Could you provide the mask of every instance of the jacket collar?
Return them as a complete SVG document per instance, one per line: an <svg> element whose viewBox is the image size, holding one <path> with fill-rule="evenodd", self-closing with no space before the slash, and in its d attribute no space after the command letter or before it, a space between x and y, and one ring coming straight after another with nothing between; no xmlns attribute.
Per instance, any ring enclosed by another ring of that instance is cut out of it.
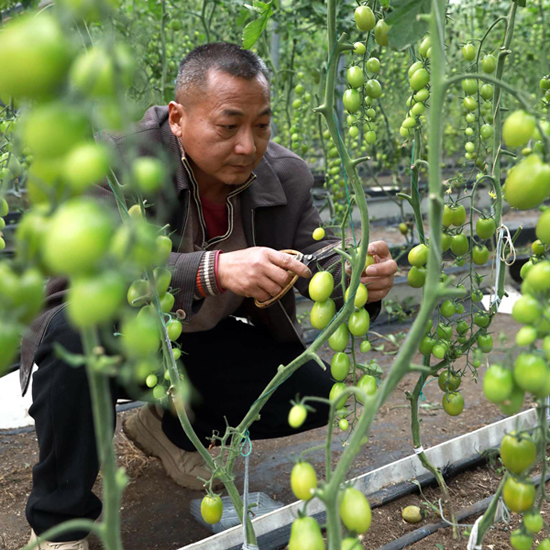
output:
<svg viewBox="0 0 550 550"><path fill-rule="evenodd" d="M266 153L254 172L257 180L242 191L242 199L246 201L250 208L283 206L287 204L287 199L281 183L277 175L273 169ZM174 159L175 175L175 183L178 193L183 190L191 191L192 185L181 161L181 153L179 141L170 128L168 117L168 106L164 107L151 107L146 114L156 116L161 129L161 139L163 144L171 154Z"/></svg>

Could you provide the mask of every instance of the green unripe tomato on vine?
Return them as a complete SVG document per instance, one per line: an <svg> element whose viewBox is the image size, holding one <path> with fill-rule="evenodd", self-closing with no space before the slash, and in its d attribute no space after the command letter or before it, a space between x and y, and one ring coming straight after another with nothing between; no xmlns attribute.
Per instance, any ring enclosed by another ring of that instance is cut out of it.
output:
<svg viewBox="0 0 550 550"><path fill-rule="evenodd" d="M349 89L344 92L343 98L343 102L344 106L349 113L355 113L360 109L361 105L361 96L359 92L355 89Z"/></svg>
<svg viewBox="0 0 550 550"><path fill-rule="evenodd" d="M536 122L534 117L523 110L517 110L507 117L506 121L504 122L502 134L504 142L510 147L522 147L526 145L533 135L536 127Z"/></svg>
<svg viewBox="0 0 550 550"><path fill-rule="evenodd" d="M380 71L381 65L379 60L375 57L372 57L367 60L366 65L367 71L371 72L372 73L377 73Z"/></svg>
<svg viewBox="0 0 550 550"><path fill-rule="evenodd" d="M476 114L473 112L469 112L465 117L467 122L471 124L475 122L477 118ZM477 106L477 101L476 103L476 108Z"/></svg>
<svg viewBox="0 0 550 550"><path fill-rule="evenodd" d="M372 145L376 140L376 133L373 131L371 130L366 133L365 138L368 144Z"/></svg>
<svg viewBox="0 0 550 550"><path fill-rule="evenodd" d="M476 79L468 79L470 78L462 80L462 87L464 91L467 95L474 95L478 90L478 84Z"/></svg>
<svg viewBox="0 0 550 550"><path fill-rule="evenodd" d="M365 85L365 93L370 97L375 99L380 97L382 94L382 88L380 83L375 79L369 79Z"/></svg>
<svg viewBox="0 0 550 550"><path fill-rule="evenodd" d="M368 32L375 28L376 23L376 19L374 14L370 7L366 6L360 6L355 9L354 16L357 28L361 31Z"/></svg>
<svg viewBox="0 0 550 550"><path fill-rule="evenodd" d="M414 94L414 100L418 102L422 102L426 101L429 97L429 90L426 88L422 88Z"/></svg>
<svg viewBox="0 0 550 550"><path fill-rule="evenodd" d="M410 79L414 73L423 67L423 63L420 61L416 61L410 66L408 70L408 75Z"/></svg>
<svg viewBox="0 0 550 550"><path fill-rule="evenodd" d="M490 54L484 56L481 62L481 66L484 73L490 74L492 73L496 70L497 62L497 61L494 55Z"/></svg>
<svg viewBox="0 0 550 550"><path fill-rule="evenodd" d="M463 56L466 61L472 61L475 59L476 55L476 50L474 46L472 44L468 43L463 46L462 50Z"/></svg>
<svg viewBox="0 0 550 550"><path fill-rule="evenodd" d="M430 77L428 72L425 68L420 68L414 72L410 78L409 83L410 81L410 86L413 90L418 91L423 88L429 83Z"/></svg>
<svg viewBox="0 0 550 550"><path fill-rule="evenodd" d="M471 113L473 111L477 110L478 106L478 105L477 101L472 97L468 96L464 98L463 103L464 108Z"/></svg>
<svg viewBox="0 0 550 550"><path fill-rule="evenodd" d="M491 125L489 124L483 124L480 129L480 134L483 140L487 140L491 138L493 135L493 129Z"/></svg>
<svg viewBox="0 0 550 550"><path fill-rule="evenodd" d="M422 57L430 57L428 53L431 47L431 37L427 35L422 41L419 47L419 52Z"/></svg>
<svg viewBox="0 0 550 550"><path fill-rule="evenodd" d="M347 80L352 88L359 88L363 86L365 80L363 71L360 67L352 66L347 71Z"/></svg>
<svg viewBox="0 0 550 550"><path fill-rule="evenodd" d="M376 43L380 46L388 46L389 42L388 37L389 25L382 18L376 23L375 30L375 39Z"/></svg>
<svg viewBox="0 0 550 550"><path fill-rule="evenodd" d="M365 45L361 42L356 42L354 45L354 53L358 55L363 55L366 53L366 49Z"/></svg>
<svg viewBox="0 0 550 550"><path fill-rule="evenodd" d="M419 102L414 104L411 109L411 114L415 116L419 116L425 112L425 108L424 104Z"/></svg>
<svg viewBox="0 0 550 550"><path fill-rule="evenodd" d="M480 93L483 98L487 101L491 100L493 96L493 86L490 84L485 84L481 86ZM490 103L485 105L489 105L489 109L491 108Z"/></svg>

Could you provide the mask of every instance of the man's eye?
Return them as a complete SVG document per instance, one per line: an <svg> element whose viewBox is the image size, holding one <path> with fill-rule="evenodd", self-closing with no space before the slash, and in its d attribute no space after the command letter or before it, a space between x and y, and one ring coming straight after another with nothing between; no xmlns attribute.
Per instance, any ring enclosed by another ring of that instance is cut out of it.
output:
<svg viewBox="0 0 550 550"><path fill-rule="evenodd" d="M232 130L234 130L238 127L235 125L223 125L223 129L224 128L231 131Z"/></svg>
<svg viewBox="0 0 550 550"><path fill-rule="evenodd" d="M258 127L263 130L264 129L266 129L270 127L270 124L259 124Z"/></svg>

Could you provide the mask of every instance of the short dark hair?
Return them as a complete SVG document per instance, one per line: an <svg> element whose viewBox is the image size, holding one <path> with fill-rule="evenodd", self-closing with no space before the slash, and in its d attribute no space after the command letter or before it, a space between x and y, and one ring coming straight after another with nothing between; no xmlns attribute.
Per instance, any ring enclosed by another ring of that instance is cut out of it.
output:
<svg viewBox="0 0 550 550"><path fill-rule="evenodd" d="M265 63L254 53L241 47L236 44L224 42L217 42L199 46L193 50L181 61L176 82L175 94L178 99L190 89L197 87L204 87L209 70L221 71L231 75L249 80L256 78L261 73L269 83L269 74Z"/></svg>

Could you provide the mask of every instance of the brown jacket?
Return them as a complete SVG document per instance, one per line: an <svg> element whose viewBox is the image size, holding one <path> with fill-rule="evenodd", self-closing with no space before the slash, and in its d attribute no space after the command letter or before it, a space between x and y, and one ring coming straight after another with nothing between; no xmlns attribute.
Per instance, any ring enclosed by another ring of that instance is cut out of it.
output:
<svg viewBox="0 0 550 550"><path fill-rule="evenodd" d="M310 194L314 179L305 162L292 152L271 141L263 158L255 171L256 179L241 195L242 222L248 247L263 246L278 250L291 248L306 253L311 253L338 239L329 231L323 241L314 241L311 234L320 224L320 217ZM172 286L179 289L174 308L185 311L184 324L199 310L204 301L194 299L196 275L203 252L177 253L185 230L190 198L191 184L182 164L178 143L169 126L167 106L154 106L149 109L133 131L123 135L114 133L102 134L99 138L114 148L119 166L128 161L131 154L161 156L171 170L173 184L159 194L156 204L147 210L148 216L161 226L169 222L172 232L173 250L168 263L173 267ZM253 324L265 327L278 342L302 342L300 326L296 318L296 304L293 292L288 292L280 301L265 309L256 308L252 299L246 299L235 315L248 318ZM46 308L33 323L23 340L21 355L20 379L22 392L26 392L36 350L53 315L62 307L66 291L66 279L54 278L47 283ZM94 194L112 204L113 195L107 186L97 188ZM301 294L308 297L308 279L299 278L295 286ZM324 269L341 260L336 254L319 262ZM367 306L373 318L380 312L380 302ZM340 285L335 291L337 307L342 305ZM339 266L334 273L336 281L342 276Z"/></svg>

